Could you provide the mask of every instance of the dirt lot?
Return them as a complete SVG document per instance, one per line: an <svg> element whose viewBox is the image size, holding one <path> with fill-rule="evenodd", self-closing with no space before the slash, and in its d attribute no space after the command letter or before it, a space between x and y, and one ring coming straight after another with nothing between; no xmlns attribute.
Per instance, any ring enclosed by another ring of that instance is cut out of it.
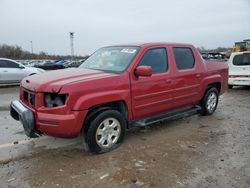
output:
<svg viewBox="0 0 250 188"><path fill-rule="evenodd" d="M17 96L17 88L10 88L6 89L0 89L0 112L1 116L0 123L0 155L5 156L5 160L2 160L0 166L0 179L1 187L100 187L104 188L117 187L175 187L179 188L184 187L221 187L229 188L231 187L250 188L250 88L235 88L229 91L221 97L218 109L213 116L202 117L197 115L152 126L141 129L134 129L127 133L126 138L122 146L110 153L99 155L93 155L83 149L83 145L79 139L67 145L68 140L59 140L56 147L49 147L53 140L48 140L44 143L39 145L40 141L33 140L29 142L32 146L21 149L16 149L16 157L12 158L11 152L15 149L9 149L14 147L18 148L20 144L13 145L9 144L17 140L24 143L23 140L27 139L23 134L22 129L18 123L10 118L7 111L8 101ZM6 160L6 154L10 158ZM22 154L17 154L22 150Z"/></svg>

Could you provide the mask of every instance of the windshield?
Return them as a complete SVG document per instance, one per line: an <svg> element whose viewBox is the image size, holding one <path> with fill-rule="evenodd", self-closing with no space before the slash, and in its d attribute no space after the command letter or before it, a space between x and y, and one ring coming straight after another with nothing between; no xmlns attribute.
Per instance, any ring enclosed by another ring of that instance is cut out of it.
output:
<svg viewBox="0 0 250 188"><path fill-rule="evenodd" d="M87 59L80 67L81 68L93 69L105 71L110 72L121 72L125 70L131 62L137 53L139 49L139 47L106 47L98 50Z"/></svg>

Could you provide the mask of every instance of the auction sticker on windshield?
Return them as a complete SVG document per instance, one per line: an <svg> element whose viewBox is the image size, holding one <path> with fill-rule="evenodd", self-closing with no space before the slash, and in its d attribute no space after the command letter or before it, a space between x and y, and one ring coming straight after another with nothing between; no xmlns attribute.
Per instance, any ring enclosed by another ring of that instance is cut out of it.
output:
<svg viewBox="0 0 250 188"><path fill-rule="evenodd" d="M121 50L121 52L126 53L135 53L136 51L136 49L133 49L125 48Z"/></svg>

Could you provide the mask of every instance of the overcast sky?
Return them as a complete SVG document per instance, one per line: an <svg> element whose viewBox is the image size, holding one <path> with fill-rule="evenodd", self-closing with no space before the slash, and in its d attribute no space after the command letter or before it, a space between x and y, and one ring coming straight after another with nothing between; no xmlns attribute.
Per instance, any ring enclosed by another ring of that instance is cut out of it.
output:
<svg viewBox="0 0 250 188"><path fill-rule="evenodd" d="M91 53L98 48L107 45L135 42L146 42L163 41L193 43L196 46L203 46L207 48L214 48L219 46L230 47L237 41L250 38L250 0L87 0L0 0L0 44L18 45L27 50L31 51L30 41L33 41L34 48L34 52L44 51L51 54L70 54L70 47L69 32L74 30L75 36L74 43L75 53L79 55L83 55Z"/></svg>

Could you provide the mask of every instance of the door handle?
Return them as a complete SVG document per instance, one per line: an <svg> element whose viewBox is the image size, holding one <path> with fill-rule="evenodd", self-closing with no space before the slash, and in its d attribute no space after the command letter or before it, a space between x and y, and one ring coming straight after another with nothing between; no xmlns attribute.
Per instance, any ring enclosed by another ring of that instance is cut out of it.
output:
<svg viewBox="0 0 250 188"><path fill-rule="evenodd" d="M2 71L5 72L9 72L6 70Z"/></svg>
<svg viewBox="0 0 250 188"><path fill-rule="evenodd" d="M200 78L201 76L201 74L196 74L196 78Z"/></svg>
<svg viewBox="0 0 250 188"><path fill-rule="evenodd" d="M169 80L164 81L167 83L165 84L171 84L172 82L173 81L169 79Z"/></svg>

